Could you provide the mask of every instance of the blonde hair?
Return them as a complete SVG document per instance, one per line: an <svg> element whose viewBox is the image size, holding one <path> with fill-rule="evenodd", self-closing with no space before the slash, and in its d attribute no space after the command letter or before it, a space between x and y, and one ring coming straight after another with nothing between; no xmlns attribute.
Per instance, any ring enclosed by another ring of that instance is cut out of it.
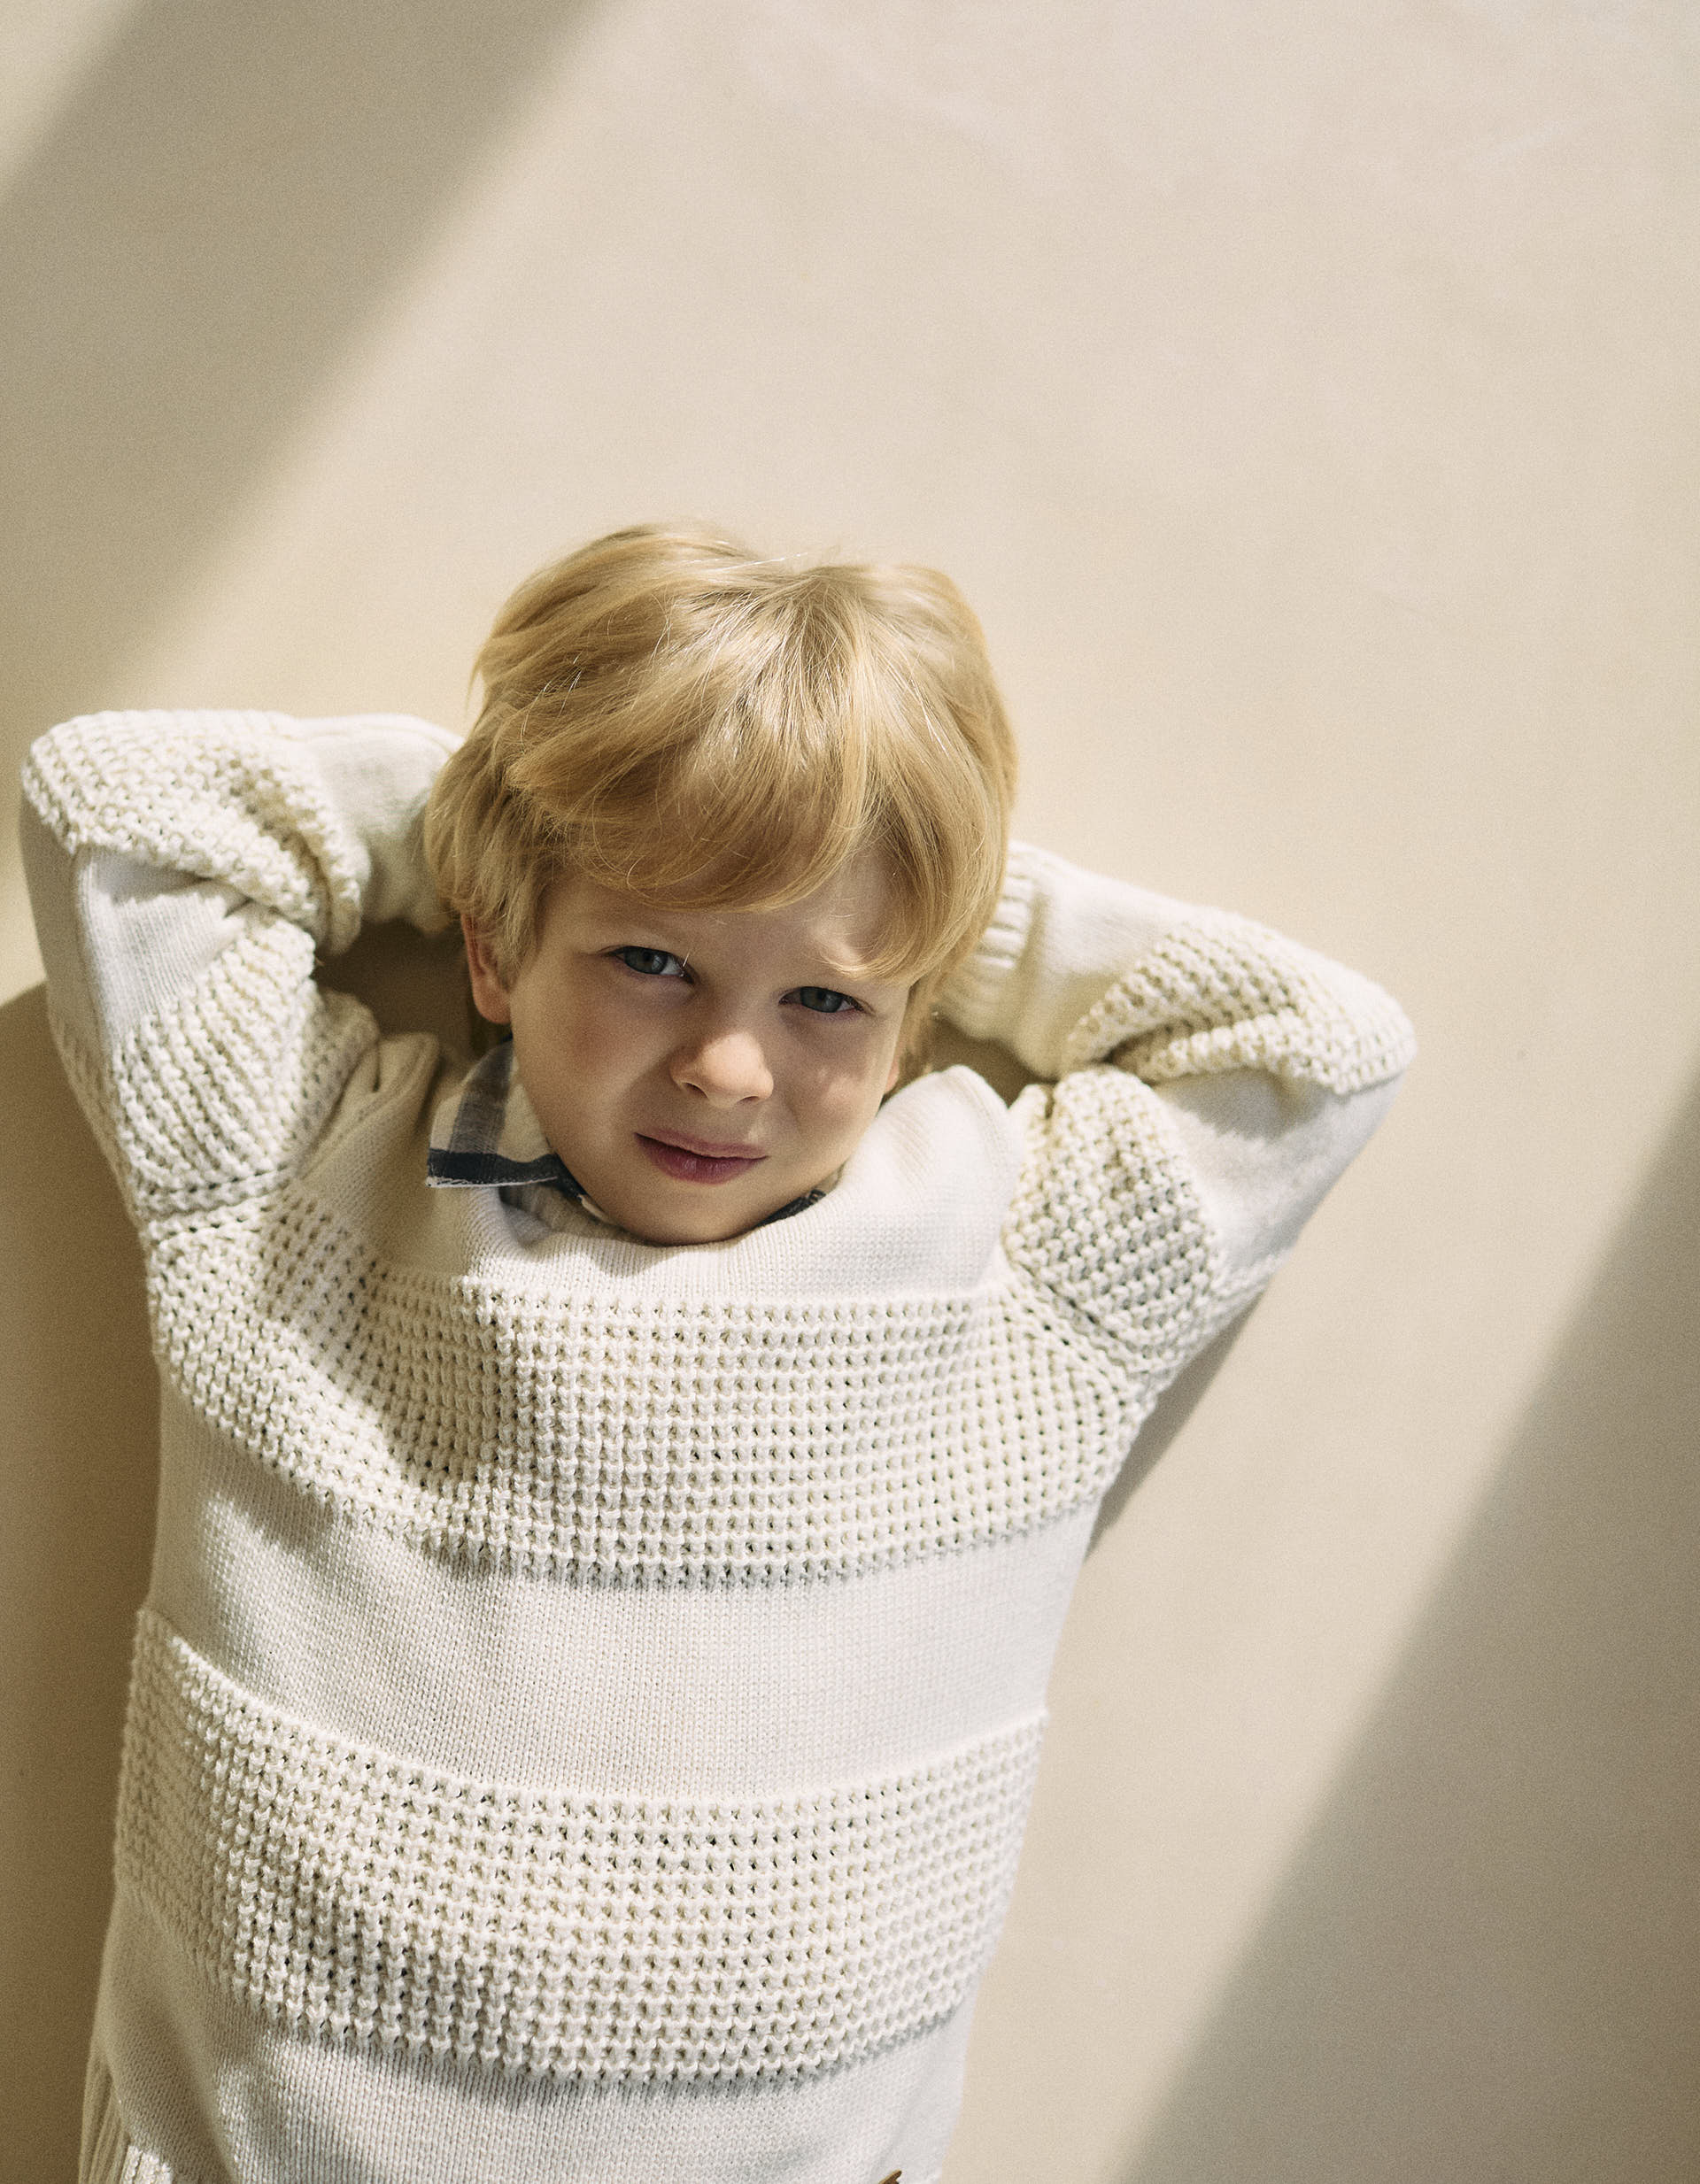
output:
<svg viewBox="0 0 1700 2184"><path fill-rule="evenodd" d="M504 980L514 976L537 944L545 891L563 872L682 908L781 907L806 897L864 851L881 859L891 891L885 933L869 964L877 976L912 984L905 1050L916 1067L932 997L990 922L1001 884L1015 776L1015 746L976 618L950 580L928 567L800 564L757 559L738 544L714 536L646 527L612 533L535 575L504 606L475 666L484 696L476 725L438 776L425 818L425 847L443 902L476 924Z"/></svg>

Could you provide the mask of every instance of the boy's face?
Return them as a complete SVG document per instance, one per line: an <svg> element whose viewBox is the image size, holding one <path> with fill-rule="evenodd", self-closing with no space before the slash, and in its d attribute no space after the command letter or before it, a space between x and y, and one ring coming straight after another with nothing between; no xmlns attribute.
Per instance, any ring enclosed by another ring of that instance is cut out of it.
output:
<svg viewBox="0 0 1700 2184"><path fill-rule="evenodd" d="M877 862L864 857L800 903L772 910L676 911L568 876L547 893L537 947L509 984L498 980L475 928L467 925L475 1000L487 1019L512 1024L515 1066L549 1143L600 1209L635 1235L652 1243L699 1243L735 1237L832 1175L852 1153L896 1078L908 987L870 976L862 967L877 935L885 885Z"/></svg>

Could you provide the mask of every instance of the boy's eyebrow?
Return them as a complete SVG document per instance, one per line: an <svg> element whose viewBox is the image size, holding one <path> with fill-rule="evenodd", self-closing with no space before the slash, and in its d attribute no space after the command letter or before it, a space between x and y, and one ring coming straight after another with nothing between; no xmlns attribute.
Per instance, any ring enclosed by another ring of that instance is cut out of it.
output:
<svg viewBox="0 0 1700 2184"><path fill-rule="evenodd" d="M882 977L862 959L846 961L823 953L819 960L836 976L852 983L877 984L897 984L892 980Z"/></svg>
<svg viewBox="0 0 1700 2184"><path fill-rule="evenodd" d="M675 930L669 936L668 928L672 917L698 915L690 909L672 910L668 905L635 901L616 906L585 905L584 919L599 945L613 934L638 934L649 928L648 940L629 939L628 945L660 945L669 939L677 944L668 948L689 969L693 962L693 951L683 944L683 937ZM852 984L903 986L908 982L883 976L863 957L840 957L826 948L808 952L812 967L817 966L831 977ZM798 953L804 954L808 944L802 944ZM806 977L798 983L815 983Z"/></svg>

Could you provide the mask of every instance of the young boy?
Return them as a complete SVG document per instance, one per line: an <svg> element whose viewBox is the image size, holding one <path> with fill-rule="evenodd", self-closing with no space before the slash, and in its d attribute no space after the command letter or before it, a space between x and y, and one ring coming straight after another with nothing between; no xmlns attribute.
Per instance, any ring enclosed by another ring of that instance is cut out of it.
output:
<svg viewBox="0 0 1700 2184"><path fill-rule="evenodd" d="M139 1624L118 1826L118 1886L90 2063L83 2178L266 2184L872 2184L937 2179L955 2110L972 1999L1007 1902L1039 1750L1047 1667L1098 1502L1163 1385L1260 1288L1388 1100L1410 1031L1376 987L1253 925L1097 878L1006 839L1014 751L974 619L931 572L764 563L715 538L639 529L599 541L521 589L480 656L484 709L464 744L410 719L104 714L53 731L30 757L25 847L63 1055L140 1226L162 1383L162 1490L153 1578ZM512 1034L468 1071L314 980L366 919L437 924L460 914L477 1007ZM933 1008L1039 1078L1009 1108L968 1068L922 1074Z"/></svg>

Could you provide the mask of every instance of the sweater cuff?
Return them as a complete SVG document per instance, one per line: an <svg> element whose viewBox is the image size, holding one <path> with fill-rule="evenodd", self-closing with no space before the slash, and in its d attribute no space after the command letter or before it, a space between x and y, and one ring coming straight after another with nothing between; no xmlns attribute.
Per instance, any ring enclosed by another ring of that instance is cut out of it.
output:
<svg viewBox="0 0 1700 2184"><path fill-rule="evenodd" d="M999 901L987 928L974 949L947 980L939 998L940 1012L964 1034L978 1039L993 1039L1001 1027L1003 990L1026 947L1039 889L1035 867L1039 853L1021 842L1010 842Z"/></svg>
<svg viewBox="0 0 1700 2184"><path fill-rule="evenodd" d="M445 922L421 848L423 812L434 779L460 738L422 720L400 715L366 715L291 722L286 733L309 758L328 801L339 839L315 845L330 869L353 885L346 914L334 916L327 952L336 954L352 940L356 925L403 919L427 933L440 930Z"/></svg>

